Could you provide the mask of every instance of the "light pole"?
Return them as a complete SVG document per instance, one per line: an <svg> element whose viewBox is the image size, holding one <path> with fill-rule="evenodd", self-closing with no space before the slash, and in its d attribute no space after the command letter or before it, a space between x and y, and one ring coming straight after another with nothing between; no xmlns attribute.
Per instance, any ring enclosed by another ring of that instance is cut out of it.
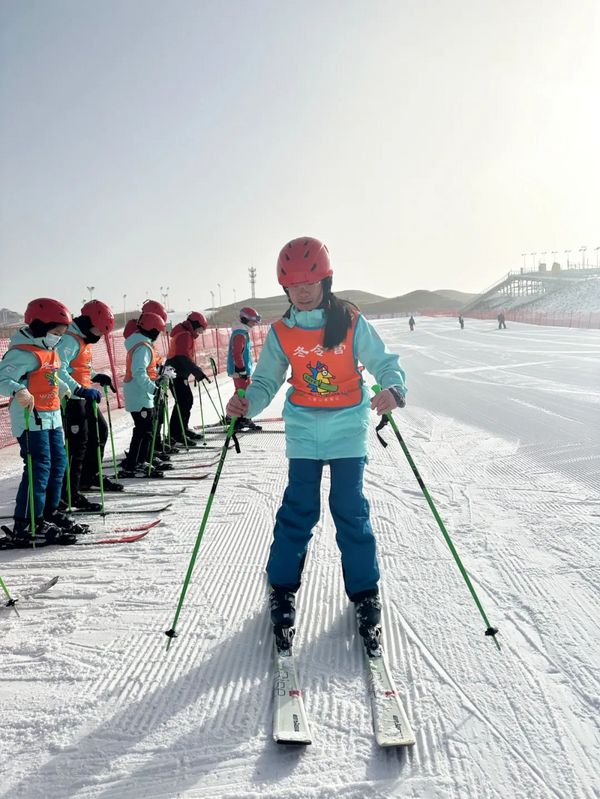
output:
<svg viewBox="0 0 600 799"><path fill-rule="evenodd" d="M521 255L523 258L523 271L526 271L526 253L522 253Z"/></svg>
<svg viewBox="0 0 600 799"><path fill-rule="evenodd" d="M551 254L553 257L553 263L556 262L556 257L558 253L558 251L552 251Z"/></svg>
<svg viewBox="0 0 600 799"><path fill-rule="evenodd" d="M234 305L237 303L236 294L236 290L235 288L233 289Z"/></svg>
<svg viewBox="0 0 600 799"><path fill-rule="evenodd" d="M219 307L222 307L222 301L221 288L221 284L219 283L217 283L219 295Z"/></svg>
<svg viewBox="0 0 600 799"><path fill-rule="evenodd" d="M596 256L596 268L599 268L599 256L600 246L599 246L595 248Z"/></svg>
<svg viewBox="0 0 600 799"><path fill-rule="evenodd" d="M93 292L95 289L95 287L93 286L88 286L87 288L90 293L90 300L93 299Z"/></svg>
<svg viewBox="0 0 600 799"><path fill-rule="evenodd" d="M529 254L531 254L532 258L533 271L535 271L535 258L537 254L537 252L533 252Z"/></svg>
<svg viewBox="0 0 600 799"><path fill-rule="evenodd" d="M587 249L587 246L581 246L579 250L582 254L582 268L585 268L585 253Z"/></svg>
<svg viewBox="0 0 600 799"><path fill-rule="evenodd" d="M211 300L211 306L214 311L215 303L215 298L214 291L210 290Z"/></svg>
<svg viewBox="0 0 600 799"><path fill-rule="evenodd" d="M567 258L566 257L567 263L567 269L569 269L570 268L569 255L571 252L571 250L565 250L564 253L566 254Z"/></svg>
<svg viewBox="0 0 600 799"><path fill-rule="evenodd" d="M126 300L127 294L124 293L123 296L123 307L124 325L127 321L126 308Z"/></svg>

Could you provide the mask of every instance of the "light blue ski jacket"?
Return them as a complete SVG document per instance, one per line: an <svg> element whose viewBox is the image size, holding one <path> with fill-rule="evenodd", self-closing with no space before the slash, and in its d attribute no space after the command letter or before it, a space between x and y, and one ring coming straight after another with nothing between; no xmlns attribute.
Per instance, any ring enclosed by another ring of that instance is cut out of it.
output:
<svg viewBox="0 0 600 799"><path fill-rule="evenodd" d="M61 367L59 371L59 378L64 381L72 374L71 362L76 358L80 350L80 346L78 341L73 336L64 334L56 348L61 361ZM76 323L74 322L69 325L68 329L83 339L86 338ZM91 374L93 378L96 372L92 369ZM71 397L74 399L81 399L77 397Z"/></svg>
<svg viewBox="0 0 600 799"><path fill-rule="evenodd" d="M154 407L154 397L156 390L156 384L148 377L147 369L152 359L152 354L148 346L139 346L133 354L131 368L132 380L128 382L123 382L123 388L126 410L131 413ZM149 338L139 333L136 333L125 339L125 347L128 352L140 342L152 344Z"/></svg>
<svg viewBox="0 0 600 799"><path fill-rule="evenodd" d="M28 387L28 374L39 367L39 362L34 353L25 350L9 349L0 362L0 395L11 397L18 391ZM30 431L57 429L62 428L62 421L60 409L53 411L38 411L35 417L32 413L30 420ZM34 338L27 327L21 327L11 338L10 345L23 344L34 345L43 349L52 349L45 344L44 338ZM9 410L12 432L15 437L19 437L25 430L24 410L17 402L12 401ZM78 384L68 375L63 377L59 372L59 395L63 397L78 388Z"/></svg>
<svg viewBox="0 0 600 799"><path fill-rule="evenodd" d="M339 409L314 409L293 405L288 399L294 388L288 389L283 411L285 425L287 457L320 460L366 456L368 448L368 431L370 419L379 419L370 409L371 390L363 384L363 399L358 406ZM389 352L376 330L363 316L359 315L355 328L353 347L355 361L363 364L383 388L396 387L406 394L405 374L400 366L398 356ZM249 404L248 416L257 416L271 401L285 381L290 364L280 344L275 331L270 328L246 394ZM300 311L292 305L289 319L283 319L288 327L300 326L304 328L315 329L324 327L325 317L324 310Z"/></svg>

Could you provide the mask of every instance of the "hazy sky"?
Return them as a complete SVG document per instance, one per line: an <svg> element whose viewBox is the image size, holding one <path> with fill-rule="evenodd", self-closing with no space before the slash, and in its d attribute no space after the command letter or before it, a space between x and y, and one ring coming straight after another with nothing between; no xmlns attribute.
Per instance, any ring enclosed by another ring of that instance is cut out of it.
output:
<svg viewBox="0 0 600 799"><path fill-rule="evenodd" d="M521 253L573 249L588 245L588 258L594 265L600 240L600 0L234 0L36 0L0 0L0 305L20 311L32 296L56 296L76 310L90 285L97 296L120 310L126 292L128 309L169 284L171 305L206 307L221 283L223 303L249 296L247 267L258 268L257 295L278 293L274 267L278 251L289 238L316 235L329 245L335 270L334 288L359 288L392 297L418 288L479 291L522 262Z"/></svg>

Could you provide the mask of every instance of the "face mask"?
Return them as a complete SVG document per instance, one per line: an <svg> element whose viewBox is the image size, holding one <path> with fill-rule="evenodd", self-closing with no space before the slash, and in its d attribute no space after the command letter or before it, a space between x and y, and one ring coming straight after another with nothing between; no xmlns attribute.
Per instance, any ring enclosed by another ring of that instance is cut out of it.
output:
<svg viewBox="0 0 600 799"><path fill-rule="evenodd" d="M53 333L49 333L43 338L44 342L49 348L53 348L57 346L57 344L61 341L62 337L61 335L51 334Z"/></svg>

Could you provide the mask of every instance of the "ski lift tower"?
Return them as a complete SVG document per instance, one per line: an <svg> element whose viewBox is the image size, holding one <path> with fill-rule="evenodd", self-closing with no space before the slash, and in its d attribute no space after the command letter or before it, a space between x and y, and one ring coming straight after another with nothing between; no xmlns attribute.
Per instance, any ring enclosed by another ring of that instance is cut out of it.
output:
<svg viewBox="0 0 600 799"><path fill-rule="evenodd" d="M256 273L257 271L255 267L249 267L248 271L250 279L251 295L252 299L255 299L255 295Z"/></svg>

